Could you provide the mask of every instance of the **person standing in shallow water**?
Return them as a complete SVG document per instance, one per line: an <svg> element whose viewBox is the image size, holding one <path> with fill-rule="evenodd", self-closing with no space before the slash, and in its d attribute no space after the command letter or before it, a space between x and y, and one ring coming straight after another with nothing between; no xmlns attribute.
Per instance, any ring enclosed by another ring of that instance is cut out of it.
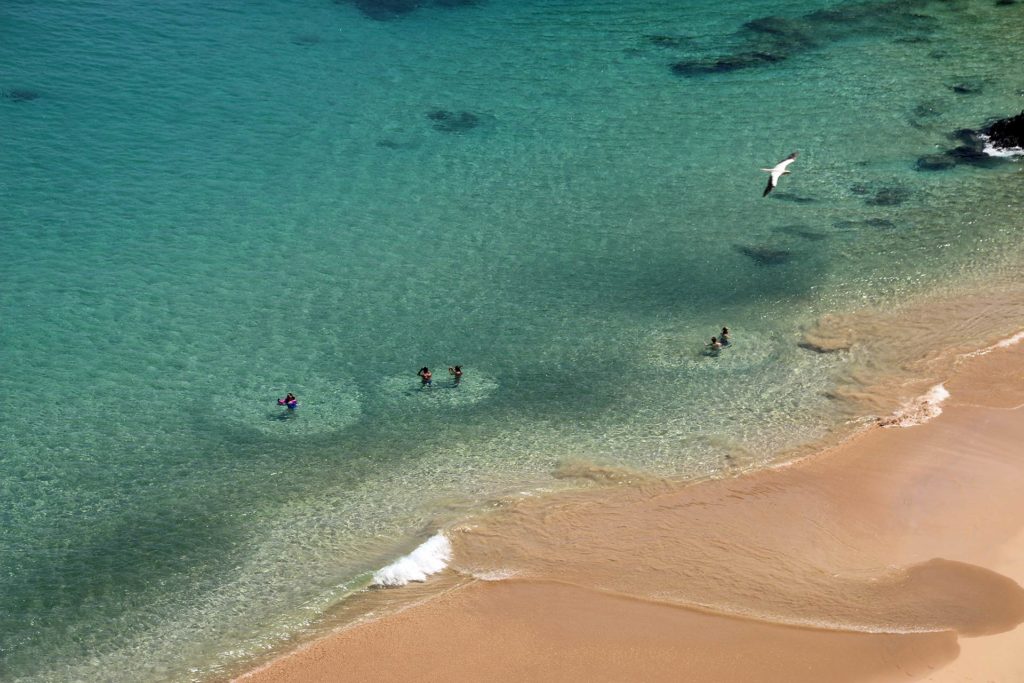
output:
<svg viewBox="0 0 1024 683"><path fill-rule="evenodd" d="M432 382L432 374L428 367L424 367L417 373L421 380L421 386L426 387L431 386Z"/></svg>
<svg viewBox="0 0 1024 683"><path fill-rule="evenodd" d="M456 365L448 368L449 373L454 377L454 385L459 387L461 380L463 373L462 369L460 365Z"/></svg>
<svg viewBox="0 0 1024 683"><path fill-rule="evenodd" d="M728 327L723 326L719 339L722 346L728 346L731 342L730 335Z"/></svg>
<svg viewBox="0 0 1024 683"><path fill-rule="evenodd" d="M721 349L723 345L717 338L713 336L710 341L707 345L708 348L713 351L717 351Z"/></svg>

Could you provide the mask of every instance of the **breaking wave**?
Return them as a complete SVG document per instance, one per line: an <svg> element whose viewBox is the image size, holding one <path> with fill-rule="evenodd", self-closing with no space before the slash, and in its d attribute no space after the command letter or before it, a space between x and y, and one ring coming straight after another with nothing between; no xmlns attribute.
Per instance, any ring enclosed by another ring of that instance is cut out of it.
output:
<svg viewBox="0 0 1024 683"><path fill-rule="evenodd" d="M1006 148L997 146L993 144L989 136L983 135L979 135L984 144L983 152L987 155L993 157L1015 157L1024 155L1024 148L1016 147Z"/></svg>
<svg viewBox="0 0 1024 683"><path fill-rule="evenodd" d="M402 586L412 582L420 582L425 581L427 577L446 568L451 558L452 550L450 541L443 533L439 532L420 545L409 554L384 567L373 574L373 585L387 587Z"/></svg>

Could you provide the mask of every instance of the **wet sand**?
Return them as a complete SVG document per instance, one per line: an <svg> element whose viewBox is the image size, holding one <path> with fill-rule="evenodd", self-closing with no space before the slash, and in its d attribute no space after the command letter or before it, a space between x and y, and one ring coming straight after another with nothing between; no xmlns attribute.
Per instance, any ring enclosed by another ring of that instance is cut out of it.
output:
<svg viewBox="0 0 1024 683"><path fill-rule="evenodd" d="M876 427L835 448L793 464L690 485L648 480L518 501L448 531L455 550L451 571L478 577L509 577L499 581L476 581L401 612L335 633L244 677L246 681L423 680L1005 681L1024 680L1024 588L1024 496L1024 343L962 360L943 384L950 394L938 416L917 427Z"/></svg>
<svg viewBox="0 0 1024 683"><path fill-rule="evenodd" d="M567 584L518 581L479 583L407 611L324 640L245 679L259 681L402 680L453 681L682 680L736 682L759 680L796 681L831 681L888 680L877 676L896 672L891 663L899 660L902 671L922 674L950 661L957 653L956 637L950 633L917 634L899 637L796 629L706 614L687 609L595 592Z"/></svg>

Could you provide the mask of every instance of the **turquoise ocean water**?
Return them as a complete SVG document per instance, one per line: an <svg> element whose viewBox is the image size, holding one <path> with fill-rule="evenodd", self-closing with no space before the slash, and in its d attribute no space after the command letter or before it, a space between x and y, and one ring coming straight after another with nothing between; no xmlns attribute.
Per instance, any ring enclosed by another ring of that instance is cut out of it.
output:
<svg viewBox="0 0 1024 683"><path fill-rule="evenodd" d="M824 313L886 306L907 296L1013 281L1021 272L1022 165L1014 160L921 172L916 159L955 146L946 135L1024 109L1024 4L974 1L556 2L195 2L6 0L0 11L0 681L187 680L216 675L296 634L446 522L507 494L568 485L551 474L565 461L581 460L688 477L715 474L731 459L757 465L783 450L820 439L849 417L827 394L846 357L798 348L799 331ZM796 149L801 155L772 197L761 198L768 167ZM727 323L736 343L716 358L705 356L701 345ZM289 390L300 396L296 415L283 415L273 402ZM444 368L457 362L466 368L462 387L453 387ZM415 372L432 367L436 386L421 392Z"/></svg>

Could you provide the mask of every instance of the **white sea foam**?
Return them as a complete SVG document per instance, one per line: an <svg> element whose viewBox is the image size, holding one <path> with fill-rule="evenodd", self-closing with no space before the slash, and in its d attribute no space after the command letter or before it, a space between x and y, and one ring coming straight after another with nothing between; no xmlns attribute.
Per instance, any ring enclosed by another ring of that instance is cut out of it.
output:
<svg viewBox="0 0 1024 683"><path fill-rule="evenodd" d="M1007 338L999 341L985 348L969 353L965 355L966 359L984 355L996 350L1008 348L1024 341L1024 330L1023 330Z"/></svg>
<svg viewBox="0 0 1024 683"><path fill-rule="evenodd" d="M998 342L992 348L1007 348L1023 341L1024 341L1024 329L1013 336Z"/></svg>
<svg viewBox="0 0 1024 683"><path fill-rule="evenodd" d="M511 569L493 569L495 570L479 571L472 572L472 576L478 580L491 582L492 581L500 581L509 579L518 576L518 572Z"/></svg>
<svg viewBox="0 0 1024 683"><path fill-rule="evenodd" d="M881 421L881 427L910 427L920 425L938 416L942 411L941 404L951 395L941 383L934 386L925 394L906 403L891 416Z"/></svg>
<svg viewBox="0 0 1024 683"><path fill-rule="evenodd" d="M1024 340L1024 329L1008 338L999 341L992 345L971 355L983 355L995 350L1007 348L1014 346Z"/></svg>
<svg viewBox="0 0 1024 683"><path fill-rule="evenodd" d="M444 569L450 560L452 552L450 541L443 533L439 532L423 543L410 553L374 573L373 578L374 585L383 586L402 586L414 581L419 582L425 581L427 577Z"/></svg>
<svg viewBox="0 0 1024 683"><path fill-rule="evenodd" d="M1013 148L1003 148L993 145L989 137L982 135L980 136L984 143L984 153L990 156L997 157L1012 157L1024 155L1024 148L1017 147Z"/></svg>

